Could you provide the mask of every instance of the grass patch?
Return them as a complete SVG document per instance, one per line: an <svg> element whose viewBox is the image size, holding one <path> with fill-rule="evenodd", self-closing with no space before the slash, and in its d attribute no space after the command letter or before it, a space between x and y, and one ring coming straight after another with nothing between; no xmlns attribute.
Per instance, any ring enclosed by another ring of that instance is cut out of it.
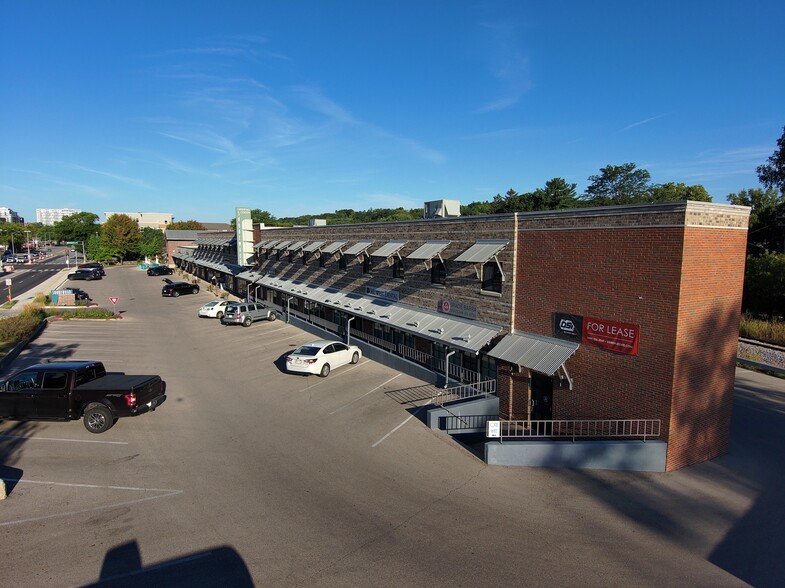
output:
<svg viewBox="0 0 785 588"><path fill-rule="evenodd" d="M743 338L751 339L776 345L785 346L785 322L758 319L746 314L741 317L739 336Z"/></svg>

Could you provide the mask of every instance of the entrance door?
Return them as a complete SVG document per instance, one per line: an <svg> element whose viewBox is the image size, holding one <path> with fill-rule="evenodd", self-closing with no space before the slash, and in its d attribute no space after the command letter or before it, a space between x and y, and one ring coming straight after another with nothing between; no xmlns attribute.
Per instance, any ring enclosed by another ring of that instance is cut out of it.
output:
<svg viewBox="0 0 785 588"><path fill-rule="evenodd" d="M553 379L533 371L531 381L531 401L532 405L531 418L534 420L552 420Z"/></svg>

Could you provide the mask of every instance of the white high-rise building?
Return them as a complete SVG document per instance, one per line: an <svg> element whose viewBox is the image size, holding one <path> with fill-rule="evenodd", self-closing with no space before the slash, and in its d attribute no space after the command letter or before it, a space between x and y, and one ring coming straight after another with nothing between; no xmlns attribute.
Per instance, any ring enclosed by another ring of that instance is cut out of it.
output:
<svg viewBox="0 0 785 588"><path fill-rule="evenodd" d="M68 208L36 208L36 222L42 223L43 225L50 226L54 225L56 222L60 222L64 217L83 212L81 210Z"/></svg>

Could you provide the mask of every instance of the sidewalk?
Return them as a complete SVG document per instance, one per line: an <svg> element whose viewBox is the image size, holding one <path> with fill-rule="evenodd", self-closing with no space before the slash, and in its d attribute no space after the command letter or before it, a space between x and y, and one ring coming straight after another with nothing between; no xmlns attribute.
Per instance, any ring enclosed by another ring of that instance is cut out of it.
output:
<svg viewBox="0 0 785 588"><path fill-rule="evenodd" d="M17 315L23 310L25 306L33 302L36 296L41 293L47 293L52 290L60 288L67 280L67 276L70 270L66 267L56 273L51 277L28 291L11 299L17 302L10 309L0 308L0 318ZM0 280L9 277L13 278L15 272L11 272L0 276ZM8 301L6 296L2 301ZM5 292L7 297L7 289Z"/></svg>

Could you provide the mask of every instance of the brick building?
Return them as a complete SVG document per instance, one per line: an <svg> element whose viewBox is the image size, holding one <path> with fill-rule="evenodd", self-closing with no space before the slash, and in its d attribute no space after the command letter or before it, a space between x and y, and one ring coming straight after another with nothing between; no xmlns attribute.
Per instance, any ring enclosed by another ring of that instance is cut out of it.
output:
<svg viewBox="0 0 785 588"><path fill-rule="evenodd" d="M175 262L195 273L220 272L226 289L276 305L300 326L355 339L368 356L427 379L473 385L492 381L498 400L498 420L547 423L554 434L557 421L571 423L592 419L620 422L638 418L657 422L656 436L663 448L663 469L673 470L727 453L749 208L708 203L671 203L351 225L286 228L259 230L254 267L238 267L235 242L197 241L197 250L174 253Z"/></svg>

